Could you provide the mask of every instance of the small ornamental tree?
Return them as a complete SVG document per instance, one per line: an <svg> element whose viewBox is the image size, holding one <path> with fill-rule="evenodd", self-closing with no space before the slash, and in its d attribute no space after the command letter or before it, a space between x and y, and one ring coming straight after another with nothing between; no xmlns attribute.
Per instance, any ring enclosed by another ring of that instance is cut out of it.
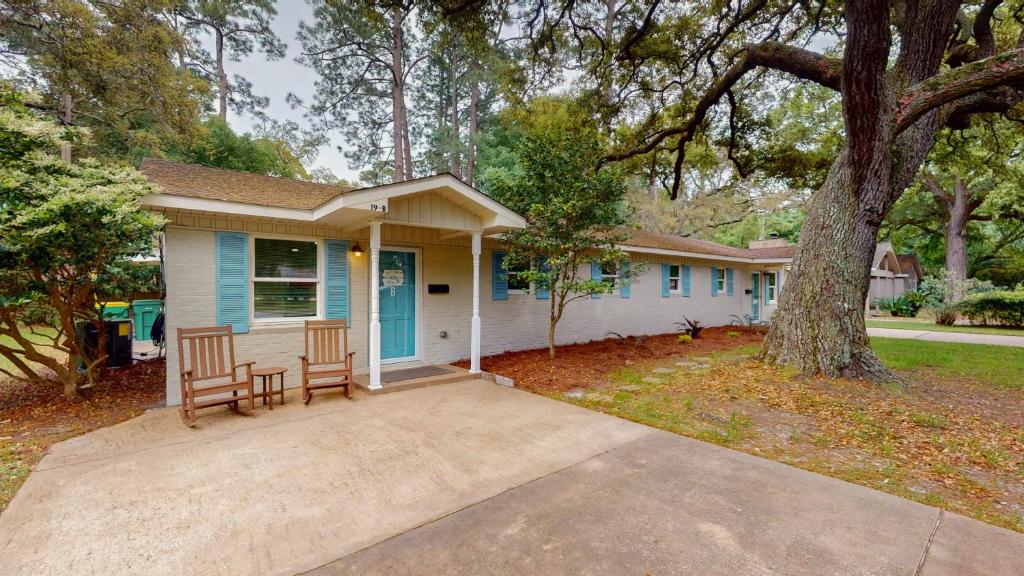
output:
<svg viewBox="0 0 1024 576"><path fill-rule="evenodd" d="M83 138L84 134L64 129L29 112L22 106L19 95L0 88L0 247L0 337L0 353L17 371L0 370L9 376L39 379L49 372L63 383L65 393L73 398L92 385L98 369L105 363L103 340L97 354L85 349L76 334L76 326L86 321L101 329L103 316L97 305L102 297L124 297L123 290L138 283L126 276L132 256L151 252L153 240L163 224L162 218L140 210L139 199L156 191L136 169L85 160L74 163L65 162L56 154L66 138ZM87 369L81 375L76 367L83 358ZM41 321L46 326L32 326Z"/></svg>
<svg viewBox="0 0 1024 576"><path fill-rule="evenodd" d="M529 131L520 138L516 148L517 165L511 169L492 170L486 179L490 193L502 203L525 216L528 224L527 228L507 233L504 238L509 247L506 264L519 263L528 264L527 271L515 273L522 279L533 282L536 289L550 292L548 341L550 358L555 358L556 327L569 303L596 293L611 293L616 288L613 282L593 280L590 270L592 261L626 270L622 265L627 256L616 245L626 238L619 227L625 223L623 204L626 187L624 175L616 169L605 167L594 171L603 152L595 132L583 130L567 130L549 125ZM621 279L627 282L632 270Z"/></svg>

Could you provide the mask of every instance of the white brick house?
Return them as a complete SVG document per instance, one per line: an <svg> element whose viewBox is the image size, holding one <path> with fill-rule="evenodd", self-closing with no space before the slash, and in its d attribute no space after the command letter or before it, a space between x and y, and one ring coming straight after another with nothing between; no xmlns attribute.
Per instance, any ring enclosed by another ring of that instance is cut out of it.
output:
<svg viewBox="0 0 1024 576"><path fill-rule="evenodd" d="M303 319L347 317L357 373L369 374L370 387L380 386L380 373L394 368L446 363L470 357L472 370L479 370L479 356L546 346L548 294L516 286L502 267L500 233L526 225L522 217L449 174L364 189L349 189L147 158L140 168L163 192L145 199L144 206L168 218L163 240L168 344L167 403L180 403L174 331L179 327L233 324L237 357L265 366L279 365L298 375L298 356L303 353ZM557 329L559 344L606 338L610 330L626 336L673 332L684 315L714 326L730 323L734 316L767 320L773 312L795 247L778 240L761 241L743 249L669 235L632 231L624 247L633 262L644 262L643 271L613 293L571 303ZM601 275L599 266L583 273ZM296 375L287 384L298 385Z"/></svg>

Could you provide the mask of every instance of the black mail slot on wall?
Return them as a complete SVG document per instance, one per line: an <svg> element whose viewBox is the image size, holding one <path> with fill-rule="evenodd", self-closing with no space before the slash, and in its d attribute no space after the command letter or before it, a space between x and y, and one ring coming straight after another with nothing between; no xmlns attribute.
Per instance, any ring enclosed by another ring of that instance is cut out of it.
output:
<svg viewBox="0 0 1024 576"><path fill-rule="evenodd" d="M428 294L448 294L450 290L448 284L428 284Z"/></svg>

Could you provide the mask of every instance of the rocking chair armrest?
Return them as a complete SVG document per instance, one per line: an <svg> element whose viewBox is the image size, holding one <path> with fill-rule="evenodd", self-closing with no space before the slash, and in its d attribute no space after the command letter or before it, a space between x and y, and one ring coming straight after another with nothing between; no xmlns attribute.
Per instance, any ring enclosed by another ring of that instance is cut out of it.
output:
<svg viewBox="0 0 1024 576"><path fill-rule="evenodd" d="M236 363L234 367L237 368L241 368L241 367L254 365L257 361L248 361L244 362Z"/></svg>

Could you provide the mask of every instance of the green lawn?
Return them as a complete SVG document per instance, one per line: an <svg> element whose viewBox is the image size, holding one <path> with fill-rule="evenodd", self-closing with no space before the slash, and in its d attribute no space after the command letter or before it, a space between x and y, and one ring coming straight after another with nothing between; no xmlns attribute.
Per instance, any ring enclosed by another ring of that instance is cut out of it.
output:
<svg viewBox="0 0 1024 576"><path fill-rule="evenodd" d="M866 323L868 327L914 330L924 330L942 332L951 332L985 334L1010 335L1024 337L1024 330L1019 329L983 326L968 326L962 325L946 326L937 324L927 319L874 320L868 319Z"/></svg>
<svg viewBox="0 0 1024 576"><path fill-rule="evenodd" d="M952 343L875 337L871 339L871 346L887 366L896 370L930 369L941 376L965 378L975 382L987 383L998 387L1024 390L1024 348L973 344Z"/></svg>
<svg viewBox="0 0 1024 576"><path fill-rule="evenodd" d="M40 335L25 334L30 341L36 341L42 343L47 343L51 341L45 335L51 336L57 332L54 328L36 326L35 331ZM12 371L15 370L14 366L4 357L0 355L0 368ZM12 338L5 336L0 336L0 345L12 347L16 345ZM49 353L53 350L43 347L41 350Z"/></svg>

